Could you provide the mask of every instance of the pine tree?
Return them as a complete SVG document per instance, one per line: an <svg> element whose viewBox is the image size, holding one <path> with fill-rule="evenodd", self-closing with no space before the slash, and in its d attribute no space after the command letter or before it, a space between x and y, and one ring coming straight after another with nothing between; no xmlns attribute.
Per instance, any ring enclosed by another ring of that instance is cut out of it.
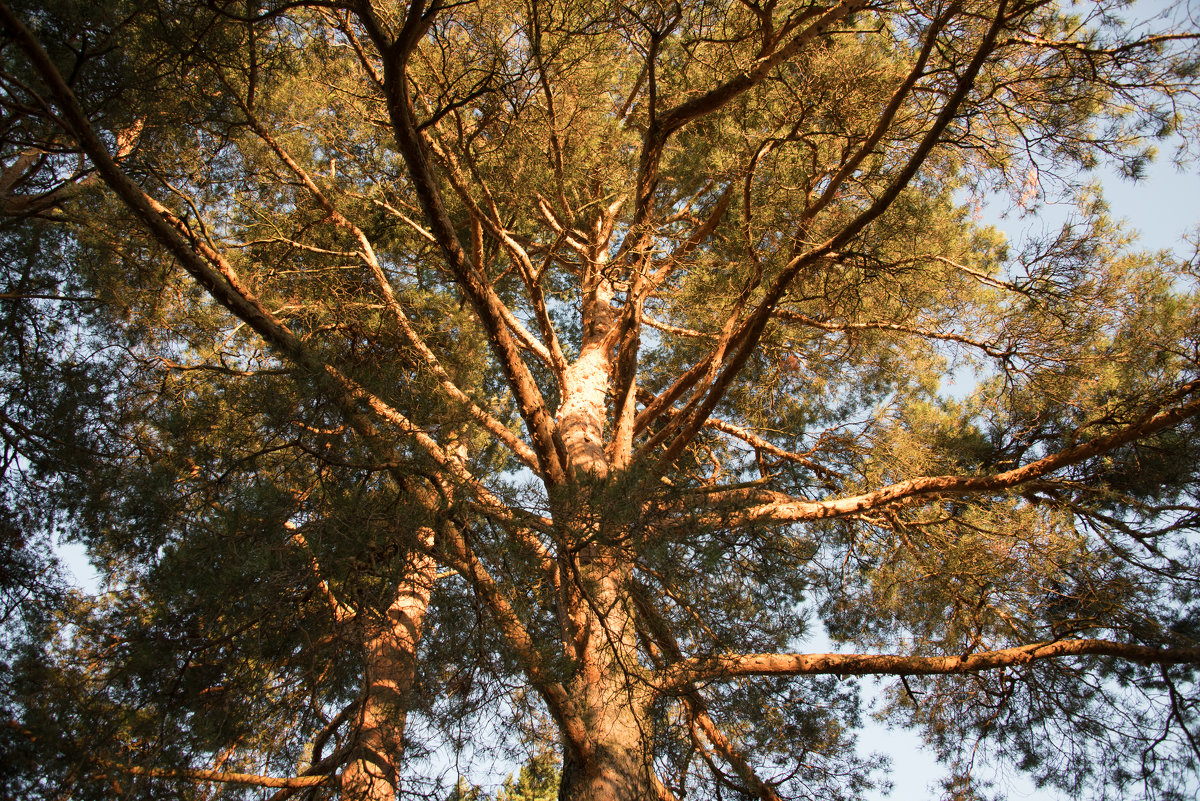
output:
<svg viewBox="0 0 1200 801"><path fill-rule="evenodd" d="M557 800L561 776L557 755L550 751L542 751L535 754L520 767L518 773L507 778L496 796L496 801L553 801Z"/></svg>
<svg viewBox="0 0 1200 801"><path fill-rule="evenodd" d="M426 769L442 755L532 748L532 760L499 791L503 799L856 798L885 779L880 759L856 751L860 675L892 678L891 716L923 733L950 767L947 794L977 794L974 765L990 758L1071 792L1171 797L1196 779L1199 338L1196 261L1136 250L1086 179L1102 163L1136 176L1167 136L1189 145L1197 131L1200 32L1182 11L1143 22L1121 2L969 1L380 3L369 0L0 0L0 242L3 246L4 597L33 599L5 639L3 791L31 798L286 797L373 799L476 792ZM1012 243L971 212L992 191L1022 210L1072 196L1078 211L1061 229ZM86 543L106 582L97 595L66 592L36 548L60 534Z"/></svg>

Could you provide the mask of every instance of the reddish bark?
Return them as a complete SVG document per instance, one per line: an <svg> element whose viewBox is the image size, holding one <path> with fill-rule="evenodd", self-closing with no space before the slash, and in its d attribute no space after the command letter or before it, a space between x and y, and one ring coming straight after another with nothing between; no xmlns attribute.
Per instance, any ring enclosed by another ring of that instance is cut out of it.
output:
<svg viewBox="0 0 1200 801"><path fill-rule="evenodd" d="M430 557L418 556L407 581L402 584L387 612L387 625L367 640L366 647L366 693L358 724L356 748L340 779L343 797L349 801L395 801L399 788L398 774L403 752L403 738L408 707L416 670L416 651L437 567Z"/></svg>

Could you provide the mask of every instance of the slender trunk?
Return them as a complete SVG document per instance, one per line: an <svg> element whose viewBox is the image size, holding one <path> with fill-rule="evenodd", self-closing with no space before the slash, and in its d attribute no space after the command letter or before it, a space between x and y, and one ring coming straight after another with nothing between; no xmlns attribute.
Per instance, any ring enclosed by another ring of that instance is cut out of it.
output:
<svg viewBox="0 0 1200 801"><path fill-rule="evenodd" d="M398 795L399 771L403 750L403 736L416 667L416 652L436 570L435 562L426 555L414 555L414 563L387 611L387 624L365 642L365 697L358 726L356 749L341 778L342 797L348 801L395 801Z"/></svg>

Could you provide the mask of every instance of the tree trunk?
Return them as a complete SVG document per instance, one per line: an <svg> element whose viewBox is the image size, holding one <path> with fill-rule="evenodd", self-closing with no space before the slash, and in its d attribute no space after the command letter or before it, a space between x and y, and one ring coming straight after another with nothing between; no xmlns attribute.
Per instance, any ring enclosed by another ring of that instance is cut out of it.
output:
<svg viewBox="0 0 1200 801"><path fill-rule="evenodd" d="M576 669L565 687L587 732L587 748L566 746L559 801L648 801L657 797L652 765L653 741L649 710L652 698L639 656L630 585L632 561L622 544L625 533L617 523L610 532L602 521L615 510L588 508L598 499L592 492L611 477L605 444L606 400L612 390L613 362L614 285L604 274L613 213L595 219L589 272L584 281L582 304L583 330L579 357L565 372L557 426L567 457L569 479L577 485L573 502L582 506L555 510L564 541L572 544L574 584L567 592L567 650L575 655Z"/></svg>
<svg viewBox="0 0 1200 801"><path fill-rule="evenodd" d="M655 797L652 762L652 729L648 713L651 698L638 658L636 637L628 589L628 570L613 549L592 545L582 551L579 570L584 598L576 614L585 621L576 650L580 655L578 669L567 687L580 712L592 743L591 753L584 756L566 749L559 801L646 801Z"/></svg>
<svg viewBox="0 0 1200 801"><path fill-rule="evenodd" d="M436 571L433 559L423 555L413 555L415 563L387 611L387 625L368 639L365 645L365 696L356 734L356 748L341 777L342 798L348 801L393 801L397 798L406 716L416 670L416 651Z"/></svg>
<svg viewBox="0 0 1200 801"><path fill-rule="evenodd" d="M657 796L653 787L649 730L645 713L623 697L624 693L610 685L598 687L589 702L597 701L596 696L607 696L606 707L591 707L590 730L595 740L595 750L589 759L583 761L569 750L565 755L559 794L560 801L649 801Z"/></svg>

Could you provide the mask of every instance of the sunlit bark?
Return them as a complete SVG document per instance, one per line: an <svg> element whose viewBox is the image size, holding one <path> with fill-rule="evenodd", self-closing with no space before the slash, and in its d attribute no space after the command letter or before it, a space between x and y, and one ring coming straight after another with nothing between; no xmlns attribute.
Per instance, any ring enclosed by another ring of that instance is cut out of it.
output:
<svg viewBox="0 0 1200 801"><path fill-rule="evenodd" d="M403 739L417 665L417 649L436 573L436 564L430 556L417 555L409 574L386 611L386 619L364 644L364 698L353 735L355 743L350 759L341 776L341 787L345 798L355 801L393 801L399 792L399 774L403 759ZM433 532L426 532L427 544L432 544Z"/></svg>

